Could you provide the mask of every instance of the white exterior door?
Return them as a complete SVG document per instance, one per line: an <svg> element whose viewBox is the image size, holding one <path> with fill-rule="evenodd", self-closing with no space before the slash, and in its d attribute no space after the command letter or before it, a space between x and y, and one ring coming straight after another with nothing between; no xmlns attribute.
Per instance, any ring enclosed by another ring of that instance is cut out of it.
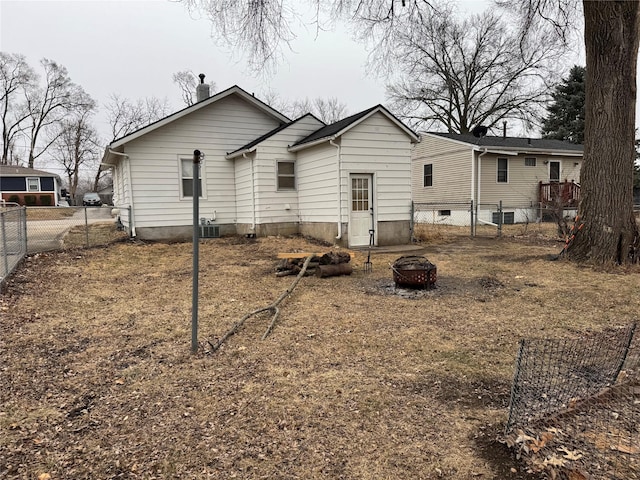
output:
<svg viewBox="0 0 640 480"><path fill-rule="evenodd" d="M370 231L373 227L372 177L373 176L365 174L354 174L350 176L350 214L348 232L349 230L349 246L362 246L369 245Z"/></svg>

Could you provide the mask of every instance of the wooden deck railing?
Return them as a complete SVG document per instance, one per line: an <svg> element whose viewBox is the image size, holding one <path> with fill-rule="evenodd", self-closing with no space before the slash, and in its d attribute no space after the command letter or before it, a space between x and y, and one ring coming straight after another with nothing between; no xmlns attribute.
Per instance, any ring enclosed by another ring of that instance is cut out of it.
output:
<svg viewBox="0 0 640 480"><path fill-rule="evenodd" d="M577 207L579 201L580 191L580 185L571 181L565 181L563 182L549 182L547 183L539 182L539 202L544 205L550 205L568 207Z"/></svg>

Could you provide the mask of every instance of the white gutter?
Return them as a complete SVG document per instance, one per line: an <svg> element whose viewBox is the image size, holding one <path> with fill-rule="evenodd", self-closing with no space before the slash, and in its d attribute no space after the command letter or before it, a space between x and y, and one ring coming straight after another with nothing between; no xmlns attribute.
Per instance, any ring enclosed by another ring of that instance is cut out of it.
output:
<svg viewBox="0 0 640 480"><path fill-rule="evenodd" d="M329 141L331 145L337 148L337 180L338 196L337 209L338 213L337 228L337 233L336 240L340 240L342 238L341 217L341 204L342 200L341 189L341 146L335 143L334 144L335 137L331 137Z"/></svg>
<svg viewBox="0 0 640 480"><path fill-rule="evenodd" d="M254 162L254 158L250 158L251 166L251 190L252 196L252 222L251 229L252 233L255 233L256 221L256 217L255 194L255 183ZM242 157L246 159L248 158L246 152L242 153Z"/></svg>
<svg viewBox="0 0 640 480"><path fill-rule="evenodd" d="M110 148L108 148L109 153L115 155L123 157L124 160L126 160L128 180L127 184L127 188L129 196L131 209L130 210L130 217L129 219L132 237L136 237L136 232L134 218L133 198L132 185L132 178L131 169L130 158L127 154L115 151Z"/></svg>
<svg viewBox="0 0 640 480"><path fill-rule="evenodd" d="M323 137L319 139L298 145L288 147L288 151L293 153L306 148L326 142L328 140L332 145L337 146L331 142L339 135L336 135L332 137Z"/></svg>

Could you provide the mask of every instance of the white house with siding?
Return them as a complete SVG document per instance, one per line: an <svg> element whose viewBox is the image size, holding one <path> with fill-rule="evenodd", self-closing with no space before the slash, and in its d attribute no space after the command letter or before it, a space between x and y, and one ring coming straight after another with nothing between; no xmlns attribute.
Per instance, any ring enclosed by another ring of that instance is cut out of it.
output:
<svg viewBox="0 0 640 480"><path fill-rule="evenodd" d="M193 179L193 151L198 150L205 154L200 168L201 192L199 207L201 221L222 234L266 235L299 233L344 246L368 245L372 232L375 246L410 242L411 200L411 148L419 137L382 106L378 105L328 126L310 114L292 121L239 87L235 86L212 96L199 96L199 102L113 142L106 149L101 163L112 170L114 189L114 206L119 209L121 223L138 238L157 240L189 239L192 233Z"/></svg>
<svg viewBox="0 0 640 480"><path fill-rule="evenodd" d="M503 223L518 223L538 220L542 214L550 208L560 207L566 210L576 210L579 197L580 172L583 156L583 146L557 140L491 136L476 137L470 134L424 133L412 153L412 197L419 210L430 211L429 216L434 218L416 220L455 225L469 225L471 205L473 201L474 223L496 223L500 201L503 209Z"/></svg>

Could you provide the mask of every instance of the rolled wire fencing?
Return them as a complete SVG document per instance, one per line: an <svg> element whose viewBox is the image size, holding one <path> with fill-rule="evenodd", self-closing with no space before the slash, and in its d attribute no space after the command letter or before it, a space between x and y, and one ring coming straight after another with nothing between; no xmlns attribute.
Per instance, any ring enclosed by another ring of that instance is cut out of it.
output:
<svg viewBox="0 0 640 480"><path fill-rule="evenodd" d="M558 478L575 480L590 479L640 479L640 347L635 335L636 323L625 326L565 339L529 339L521 341L517 358L508 419L503 440L533 473L544 474L548 478Z"/></svg>

